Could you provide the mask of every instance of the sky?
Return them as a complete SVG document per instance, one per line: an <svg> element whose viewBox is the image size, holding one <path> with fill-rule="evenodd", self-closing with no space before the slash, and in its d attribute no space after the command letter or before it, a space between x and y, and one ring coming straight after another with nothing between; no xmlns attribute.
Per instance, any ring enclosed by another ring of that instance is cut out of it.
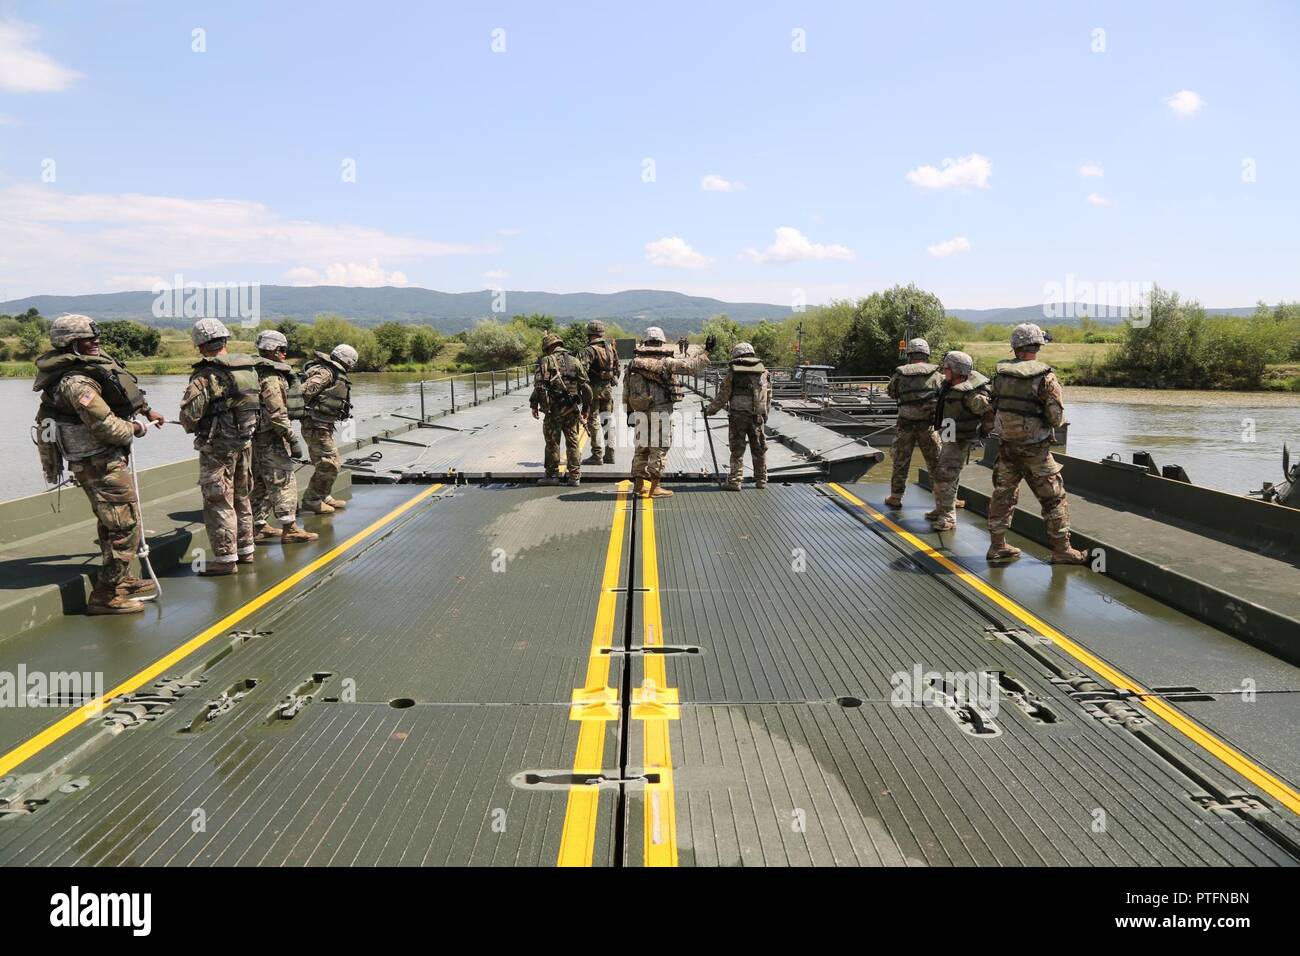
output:
<svg viewBox="0 0 1300 956"><path fill-rule="evenodd" d="M613 3L108 3L0 1L0 298L149 289L158 281L419 286L453 292L490 288L570 292L652 288L781 305L814 304L914 281L953 308L1014 307L1062 297L1062 290L1156 282L1215 308L1300 299L1300 7L1297 3L979 3L869 4L857 2Z"/></svg>

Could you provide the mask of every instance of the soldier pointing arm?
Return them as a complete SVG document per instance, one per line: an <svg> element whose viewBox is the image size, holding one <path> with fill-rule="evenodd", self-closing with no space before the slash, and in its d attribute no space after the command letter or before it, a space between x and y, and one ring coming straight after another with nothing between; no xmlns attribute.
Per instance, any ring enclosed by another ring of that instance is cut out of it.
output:
<svg viewBox="0 0 1300 956"><path fill-rule="evenodd" d="M703 412L706 417L715 413L724 407L728 408L728 437L731 456L728 482L724 487L732 491L741 491L745 447L748 443L752 458L755 489L766 488L766 447L764 425L771 403L770 375L756 355L751 343L741 342L732 348L730 364L716 396Z"/></svg>

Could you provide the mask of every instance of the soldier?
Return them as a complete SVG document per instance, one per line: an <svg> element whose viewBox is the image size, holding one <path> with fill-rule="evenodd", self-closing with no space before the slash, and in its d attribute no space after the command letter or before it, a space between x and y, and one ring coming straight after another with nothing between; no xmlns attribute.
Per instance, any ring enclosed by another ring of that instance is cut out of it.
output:
<svg viewBox="0 0 1300 956"><path fill-rule="evenodd" d="M997 460L993 470L993 490L988 511L988 525L992 540L986 557L990 561L1011 560L1020 554L1019 549L1006 544L1005 537L1018 498L1020 482L1023 478L1040 502L1055 564L1084 564L1088 555L1071 547L1067 499L1059 465L1050 452L1053 428L1064 422L1062 389L1050 366L1036 360L1045 339L1039 326L1025 322L1015 327L1010 338L1016 360L999 362L992 388L992 405L995 412L995 428L1000 440Z"/></svg>
<svg viewBox="0 0 1300 956"><path fill-rule="evenodd" d="M582 426L592 418L593 391L582 363L564 348L558 335L548 332L542 339L543 355L539 360L530 401L531 412L535 419L543 416L545 478L539 481L539 485L551 486L560 484L559 471L560 443L563 438L567 459L567 484L575 487L580 484L581 468L579 433Z"/></svg>
<svg viewBox="0 0 1300 956"><path fill-rule="evenodd" d="M583 464L613 464L615 460L612 391L620 379L621 367L615 348L604 338L605 328L602 322L592 321L587 324L587 346L578 354L593 392L592 413L586 424L591 445L591 454Z"/></svg>
<svg viewBox="0 0 1300 956"><path fill-rule="evenodd" d="M252 446L253 483L252 500L254 514L255 540L279 540L284 544L314 541L318 535L298 527L296 521L298 494L293 458L303 459L306 453L301 441L292 429L291 421L302 419L305 409L296 373L286 362L288 339L277 330L265 330L259 334L256 344L263 363L257 368L260 384L260 412ZM273 513L276 519L276 527L268 522Z"/></svg>
<svg viewBox="0 0 1300 956"><path fill-rule="evenodd" d="M682 356L687 356L689 349L689 340L687 335L682 335L678 341L678 354Z"/></svg>
<svg viewBox="0 0 1300 956"><path fill-rule="evenodd" d="M751 343L740 342L733 347L730 354L731 361L717 395L704 411L706 418L725 406L728 410L728 437L731 456L728 482L723 486L729 491L741 491L745 449L748 442L752 459L755 489L766 488L766 446L764 424L770 408L772 395L770 375L756 355Z"/></svg>
<svg viewBox="0 0 1300 956"><path fill-rule="evenodd" d="M236 575L239 565L254 562L254 537L251 495L251 440L260 415L260 387L258 371L261 359L226 351L230 333L221 321L206 317L195 322L191 336L201 355L182 398L179 420L185 431L195 435L194 447L199 451L199 482L204 501L204 522L214 557L199 574L206 576Z"/></svg>
<svg viewBox="0 0 1300 956"><path fill-rule="evenodd" d="M992 416L988 378L973 369L973 359L966 352L950 351L944 358L942 368L944 383L939 394L934 424L942 439L941 449L932 473L935 508L925 515L936 531L952 530L956 525L955 505L961 471L983 426L991 424Z"/></svg>
<svg viewBox="0 0 1300 956"><path fill-rule="evenodd" d="M940 386L944 380L937 366L929 363L930 347L924 339L914 338L907 343L908 363L896 369L887 386L887 394L898 401L899 407L894 441L892 447L891 495L883 502L893 509L901 506L914 449L920 448L928 470L933 474L937 462L940 443L933 424Z"/></svg>
<svg viewBox="0 0 1300 956"><path fill-rule="evenodd" d="M674 404L682 398L682 386L675 379L675 375L695 373L705 367L717 339L709 335L702 352L684 359L676 358L661 328L649 327L628 368L623 391L624 404L630 426L636 429L636 446L632 467L634 494L657 498L671 496L674 492L660 487L660 479L672 436L672 415Z"/></svg>
<svg viewBox="0 0 1300 956"><path fill-rule="evenodd" d="M301 426L314 471L302 503L302 509L324 515L346 508L345 503L330 494L341 465L334 434L335 424L351 418L350 381L347 373L355 366L359 356L354 348L346 344L339 344L327 355L320 351L304 365L302 391L306 411Z"/></svg>
<svg viewBox="0 0 1300 956"><path fill-rule="evenodd" d="M138 502L128 459L133 438L145 435L147 426L133 419L142 414L160 428L165 417L150 407L134 376L110 356L100 354L99 332L93 320L83 315L66 314L55 319L50 328L51 350L35 359L38 372L33 389L42 395L34 430L46 482L60 484L64 459L86 495L96 519L102 562L86 606L88 615L139 613L144 605L129 596L153 589L153 583L129 575L130 560L138 551L140 533Z"/></svg>

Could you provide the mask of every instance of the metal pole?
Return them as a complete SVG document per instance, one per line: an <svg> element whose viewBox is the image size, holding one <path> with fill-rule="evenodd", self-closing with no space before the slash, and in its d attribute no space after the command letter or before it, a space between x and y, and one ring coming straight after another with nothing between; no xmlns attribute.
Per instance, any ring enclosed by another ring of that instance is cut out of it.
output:
<svg viewBox="0 0 1300 956"><path fill-rule="evenodd" d="M456 410L455 405L454 375L450 377L451 402L451 412L454 414Z"/></svg>
<svg viewBox="0 0 1300 956"><path fill-rule="evenodd" d="M150 553L144 523L134 451L129 449L128 454L136 502L135 510L138 522L139 543L137 552L137 556L143 569L147 571L154 585L154 594L146 596L133 595L132 599L140 601L148 601L160 599L161 593L161 588L149 557Z"/></svg>
<svg viewBox="0 0 1300 956"><path fill-rule="evenodd" d="M491 371L492 398L495 399L496 395L496 391L495 370Z"/></svg>
<svg viewBox="0 0 1300 956"><path fill-rule="evenodd" d="M473 372L473 396L474 404L478 405L478 395L477 372Z"/></svg>
<svg viewBox="0 0 1300 956"><path fill-rule="evenodd" d="M420 396L420 416L423 421L426 417L425 404L425 398L424 381L420 380L419 384Z"/></svg>

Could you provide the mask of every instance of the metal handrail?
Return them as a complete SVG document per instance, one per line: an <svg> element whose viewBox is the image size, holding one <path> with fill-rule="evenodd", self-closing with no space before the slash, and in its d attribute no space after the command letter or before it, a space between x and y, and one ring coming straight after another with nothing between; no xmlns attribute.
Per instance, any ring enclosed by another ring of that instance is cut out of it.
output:
<svg viewBox="0 0 1300 956"><path fill-rule="evenodd" d="M460 407L475 406L480 402L480 387L487 389L489 398L496 399L499 385L504 387L503 395L526 384L530 366L513 366L508 368L464 373L453 373L439 378L418 380L421 419L428 419L425 388L426 383L431 385L445 383L449 384L450 400L449 413L454 414L457 409L456 380L462 380ZM468 390L469 397L468 403L464 398ZM486 377L482 382L480 376Z"/></svg>

